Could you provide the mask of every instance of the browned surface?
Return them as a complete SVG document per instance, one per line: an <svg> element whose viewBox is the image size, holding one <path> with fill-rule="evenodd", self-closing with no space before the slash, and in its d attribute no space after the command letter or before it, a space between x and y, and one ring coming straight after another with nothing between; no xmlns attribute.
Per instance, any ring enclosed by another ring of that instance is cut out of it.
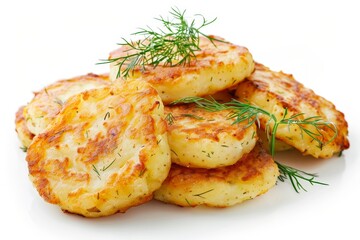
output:
<svg viewBox="0 0 360 240"><path fill-rule="evenodd" d="M250 75L254 68L254 64L252 56L248 49L225 41L221 37L214 37L224 41L214 41L214 44L205 37L200 37L199 42L200 49L195 51L196 59L194 58L185 64L176 65L178 59L170 65L165 63L165 61L161 62L155 67L150 65L130 67L127 79L140 79L150 83L158 92L163 102L166 104L184 97L193 96L203 96L216 93L217 92L234 86ZM127 46L123 46L109 54L109 58L114 60L110 65L110 79L114 80L118 78L119 68L119 62L125 61L122 66L121 73L125 71L129 65L131 60L123 58L129 54L136 54L135 50L131 49ZM121 56L121 60L116 60Z"/></svg>
<svg viewBox="0 0 360 240"><path fill-rule="evenodd" d="M34 134L31 133L28 128L27 128L25 119L23 113L25 106L21 106L16 113L15 124L15 129L18 135L19 139L24 147L28 147L32 141L33 137L34 139Z"/></svg>
<svg viewBox="0 0 360 240"><path fill-rule="evenodd" d="M177 81L181 81L181 77L186 74L199 74L202 69L207 68L212 68L216 66L221 66L225 63L220 59L218 57L219 54L226 56L230 52L236 51L239 59L244 55L249 52L247 48L229 43L225 42L214 41L215 45L213 45L206 37L201 37L199 47L201 50L195 52L196 59L191 60L189 64L185 65L173 66L165 66L160 64L155 69L151 66L146 66L145 71L139 67L135 67L133 74L135 78L141 75L141 77L151 83L156 84L163 84L176 85ZM134 52L129 50L129 46L124 46L110 53L110 58L116 58L130 54ZM218 39L224 40L223 38L216 36L211 36ZM227 67L231 70L231 64Z"/></svg>
<svg viewBox="0 0 360 240"><path fill-rule="evenodd" d="M102 88L89 90L72 97L67 101L60 112L46 131L36 136L27 153L27 159L30 176L39 193L46 201L59 205L64 210L90 217L104 216L118 212L123 212L130 207L135 206L151 199L153 191L158 188L166 176L170 165L170 153L166 139L166 125L163 119L163 112L157 92L146 83L131 82Z"/></svg>
<svg viewBox="0 0 360 240"><path fill-rule="evenodd" d="M261 64L256 63L255 70L252 75L238 85L236 94L241 101L247 101L272 113L280 120L283 116L285 107L288 111L287 118L298 113L305 113L300 119L316 116L320 116L325 121L331 122L335 124L338 131L338 134L334 141L323 146L320 146L305 134L301 134L301 130L297 127L293 126L290 128L284 125L280 126L276 136L276 138L296 148L304 154L309 154L316 157L327 158L332 156L336 153L349 148L348 133L348 125L342 112L338 111L333 103L318 95L312 90L307 88L302 84L294 79L292 75L281 72L275 72ZM327 143L335 133L329 128L324 126L319 128L321 135L317 138L324 143ZM264 115L259 115L261 127L264 130L269 118ZM314 132L316 129L309 125L302 125L307 129Z"/></svg>
<svg viewBox="0 0 360 240"><path fill-rule="evenodd" d="M165 106L165 114L171 113L174 118L174 123L168 126L169 132L176 130L180 131L184 133L189 134L189 139L202 139L206 138L215 141L219 141L219 135L222 133L231 133L233 137L240 140L244 138L244 134L248 132L244 126L246 124L232 124L233 120L228 118L229 111L225 111L211 112L198 108L192 104L186 104L182 105L175 105ZM249 130L255 131L254 127Z"/></svg>
<svg viewBox="0 0 360 240"><path fill-rule="evenodd" d="M212 181L217 182L221 181L225 183L230 183L236 181L250 181L261 175L269 166L273 167L274 163L272 157L268 154L264 148L257 145L252 151L241 158L236 164L229 166L225 167L221 167L213 169L191 168L183 167L176 164L172 165L170 172L164 184L169 185L176 188L188 185L196 184L200 182L207 182L211 183Z"/></svg>
<svg viewBox="0 0 360 240"><path fill-rule="evenodd" d="M228 207L256 197L266 192L275 185L278 174L278 169L273 159L261 145L257 144L251 152L245 155L237 162L234 165L212 169L194 168L189 168L173 164L168 176L160 189L155 192L155 199L165 202L187 207L194 207L200 205L215 207Z"/></svg>
<svg viewBox="0 0 360 240"><path fill-rule="evenodd" d="M93 85L98 87L101 86L108 86L110 83L108 74L96 75L98 74L89 73L89 74L76 77L69 79L60 80L44 88L38 92L34 92L34 97L30 103L24 108L24 116L29 130L36 135L44 130L53 120L56 116L61 110L66 99L71 96L75 94L71 92L73 91L77 93L81 90L82 86L86 86Z"/></svg>

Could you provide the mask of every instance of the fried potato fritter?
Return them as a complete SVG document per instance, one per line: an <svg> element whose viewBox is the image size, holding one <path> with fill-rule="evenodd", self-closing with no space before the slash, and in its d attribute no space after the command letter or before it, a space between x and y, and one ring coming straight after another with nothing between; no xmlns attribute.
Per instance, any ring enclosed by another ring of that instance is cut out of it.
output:
<svg viewBox="0 0 360 240"><path fill-rule="evenodd" d="M17 133L19 139L22 145L26 150L29 145L30 145L34 137L34 134L31 133L27 127L25 119L23 113L25 106L21 106L16 113L15 125L15 129Z"/></svg>
<svg viewBox="0 0 360 240"><path fill-rule="evenodd" d="M200 37L200 41L199 46L201 50L195 51L196 59L191 61L189 65L169 66L159 65L155 68L151 66L147 66L145 70L138 67L131 71L128 78L133 79L140 78L150 83L159 93L164 103L166 104L184 97L209 95L233 86L242 81L246 77L250 75L255 67L251 53L244 47L239 46L226 42L214 41L214 44L205 37ZM117 58L133 52L126 45L110 53L110 58ZM118 62L113 62L110 67L110 79L115 80L118 72ZM219 37L211 36L218 39L225 40Z"/></svg>
<svg viewBox="0 0 360 240"><path fill-rule="evenodd" d="M35 93L35 95L31 102L24 108L24 117L26 121L26 125L30 132L36 135L44 131L45 129L53 120L60 111L68 98L81 92L86 90L108 86L110 83L108 74L98 75L90 73L86 75L64 80L58 81L46 87L40 91Z"/></svg>
<svg viewBox="0 0 360 240"><path fill-rule="evenodd" d="M30 178L41 196L48 202L59 205L64 211L75 213L88 217L98 217L126 211L130 207L138 205L148 201L152 198L153 191L159 188L169 171L171 162L162 102L155 89L143 81L128 81L124 83L117 83L111 86L86 91L69 98L60 112L49 127L42 133L36 136L28 149L27 156Z"/></svg>
<svg viewBox="0 0 360 240"><path fill-rule="evenodd" d="M275 115L278 120L284 118L285 108L287 112L286 118L303 113L303 115L297 117L303 120L310 117L319 116L322 120L333 123L336 127L338 135L333 141L329 142L335 135L334 126L330 125L327 126L323 125L316 128L310 124L301 124L303 128L316 134L314 136L321 144L308 135L295 124L287 125L288 124L279 125L276 135L277 139L297 149L305 155L311 155L317 158L329 158L341 151L349 148L348 133L348 126L343 113L337 110L334 104L322 97L314 93L314 92L295 80L292 75L286 74L282 72L275 72L264 66L257 63L254 71L252 75L238 85L236 94L240 101L247 101ZM259 116L261 128L264 130L269 119L268 116L260 114ZM272 120L269 126L273 126Z"/></svg>
<svg viewBox="0 0 360 240"><path fill-rule="evenodd" d="M198 108L192 104L187 104L183 105L177 105L165 106L165 113L173 115L173 122L168 124L168 137L171 150L172 162L188 167L213 168L231 165L235 163L245 154L250 152L254 147L257 140L256 125L247 126L247 123L233 124L233 120L228 118L229 111L211 112Z"/></svg>
<svg viewBox="0 0 360 240"><path fill-rule="evenodd" d="M266 192L275 185L277 178L279 174L277 165L263 147L258 143L251 152L245 155L234 165L212 169L194 168L189 168L173 164L169 174L159 190L155 191L154 198L164 202L186 207L194 207L200 205L204 205L214 207L226 207L241 203L246 200L251 199Z"/></svg>

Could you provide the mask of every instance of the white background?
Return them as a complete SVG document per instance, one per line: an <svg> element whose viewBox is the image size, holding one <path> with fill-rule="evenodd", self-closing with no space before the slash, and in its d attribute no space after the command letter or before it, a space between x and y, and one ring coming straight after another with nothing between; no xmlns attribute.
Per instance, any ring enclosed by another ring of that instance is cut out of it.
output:
<svg viewBox="0 0 360 240"><path fill-rule="evenodd" d="M359 200L360 187L359 140L359 70L359 9L354 1L218 1L197 1L193 0L169 1L105 1L33 1L1 1L1 83L0 144L1 150L0 179L1 239L23 239L27 238L46 239L214 239L283 239L310 239L331 237L358 236L360 207ZM25 155L19 148L20 144L14 130L15 111L32 99L32 93L57 80L93 72L100 73L108 71L108 66L95 64L115 48L121 37L127 37L139 27L154 24L153 18L161 15L165 16L172 5L187 10L190 15L200 13L209 18L219 17L216 22L204 30L206 33L219 35L235 43L248 47L256 60L274 69L294 74L295 78L331 101L344 113L349 124L351 148L343 153L343 157L324 160L317 160L294 153L278 155L279 160L308 171L319 173L321 181L328 182L329 186L306 186L308 192L295 193L289 183L280 183L264 195L234 207L225 209L183 208L153 202L131 209L126 213L99 219L89 219L62 213L58 207L45 203L28 180Z"/></svg>

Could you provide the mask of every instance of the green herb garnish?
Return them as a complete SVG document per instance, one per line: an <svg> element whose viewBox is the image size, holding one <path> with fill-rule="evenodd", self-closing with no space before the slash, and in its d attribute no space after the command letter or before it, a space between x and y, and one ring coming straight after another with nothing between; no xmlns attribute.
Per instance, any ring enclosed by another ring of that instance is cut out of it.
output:
<svg viewBox="0 0 360 240"><path fill-rule="evenodd" d="M165 119L167 122L170 127L174 122L175 119L173 115L171 114L173 113L168 113L165 117Z"/></svg>
<svg viewBox="0 0 360 240"><path fill-rule="evenodd" d="M20 148L23 152L27 152L28 148L29 147L23 146L20 147Z"/></svg>
<svg viewBox="0 0 360 240"><path fill-rule="evenodd" d="M105 171L106 170L115 162L116 158L109 164L110 165L104 166L103 167L101 170L101 171Z"/></svg>
<svg viewBox="0 0 360 240"><path fill-rule="evenodd" d="M182 114L183 117L187 117L192 118L199 120L204 120L204 118L203 117L192 114Z"/></svg>
<svg viewBox="0 0 360 240"><path fill-rule="evenodd" d="M109 118L110 118L110 112L106 112L106 113L104 117L104 121Z"/></svg>
<svg viewBox="0 0 360 240"><path fill-rule="evenodd" d="M101 180L100 174L98 170L94 164L91 166L93 167L93 171L97 174L97 177Z"/></svg>
<svg viewBox="0 0 360 240"><path fill-rule="evenodd" d="M186 19L185 14L186 10L182 11L177 8L171 8L170 14L172 19L161 17L155 19L161 22L162 28L154 29L148 26L132 34L143 38L141 40L133 41L122 38L122 42L117 44L126 48L124 56L102 60L99 64L115 63L118 67L117 78L122 77L127 78L137 65L144 71L146 66L150 65L155 69L158 65L169 66L176 66L189 64L196 56L195 52L201 50L199 46L200 36L207 38L214 44L214 41L222 41L202 33L202 29L215 21L217 19L208 20L203 16L198 14L195 18L190 21Z"/></svg>
<svg viewBox="0 0 360 240"><path fill-rule="evenodd" d="M281 164L280 163L276 161L277 164L279 169L280 174L278 178L279 180L283 182L287 179L289 179L295 191L299 193L300 189L301 190L307 191L306 190L302 185L300 181L301 180L309 182L312 185L316 184L323 185L328 185L328 184L314 180L316 176L318 178L317 174L309 173L296 169L292 167Z"/></svg>
<svg viewBox="0 0 360 240"><path fill-rule="evenodd" d="M205 191L201 193L195 194L192 196L200 197L201 198L205 198L203 195L210 192L214 190L215 189L212 189Z"/></svg>

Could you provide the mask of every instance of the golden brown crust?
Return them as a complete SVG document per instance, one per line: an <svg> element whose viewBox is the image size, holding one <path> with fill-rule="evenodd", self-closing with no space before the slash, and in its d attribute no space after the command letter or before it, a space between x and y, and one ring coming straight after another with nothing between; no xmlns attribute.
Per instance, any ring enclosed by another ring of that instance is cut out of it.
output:
<svg viewBox="0 0 360 240"><path fill-rule="evenodd" d="M165 106L165 114L170 114L174 117L172 124L168 124L168 134L170 147L172 151L172 162L188 167L216 168L216 167L232 165L245 154L252 150L256 143L257 137L255 124L249 126L245 123L233 124L233 120L227 118L230 112L226 111L215 112L211 112L198 108L192 104L186 104L182 105Z"/></svg>
<svg viewBox="0 0 360 240"><path fill-rule="evenodd" d="M287 117L304 112L303 119L308 117L319 116L324 120L334 123L337 127L338 135L332 142L320 147L310 137L305 134L301 134L301 130L293 124L290 128L284 125L279 126L276 136L276 138L294 147L300 151L305 155L311 155L315 157L328 158L332 156L336 153L349 148L348 133L348 126L343 113L337 110L335 106L331 102L320 96L315 94L312 90L307 88L302 84L296 81L293 76L282 72L275 72L264 66L257 63L253 74L244 81L238 85L236 94L241 101L248 101L274 114L280 120L283 116L285 108L288 110ZM327 143L335 133L329 127L320 127L320 131L323 137L321 140ZM260 119L261 128L264 129L269 118L261 114ZM317 131L309 125L308 125L304 125L309 131Z"/></svg>
<svg viewBox="0 0 360 240"><path fill-rule="evenodd" d="M25 149L31 144L33 137L34 139L34 134L31 133L28 128L27 128L25 119L23 113L25 106L21 106L16 113L15 124L15 129L17 133L19 139L22 145Z"/></svg>
<svg viewBox="0 0 360 240"><path fill-rule="evenodd" d="M201 139L206 138L215 141L219 141L219 135L222 133L232 133L230 134L239 140L243 139L244 133L245 124L240 126L236 124L232 124L234 120L228 119L229 111L210 112L203 109L198 108L193 104L184 104L180 105L175 105L165 106L165 114L170 114L171 113L174 119L174 123L168 126L169 132L177 129L182 132L189 134L192 133L196 133L193 135L189 135L189 139ZM190 125L188 127L181 123L187 123ZM252 127L251 130L255 130Z"/></svg>
<svg viewBox="0 0 360 240"><path fill-rule="evenodd" d="M96 75L98 74L89 73L89 74L64 80L60 80L44 88L40 91L34 93L34 97L30 103L24 108L24 116L26 120L27 128L35 135L43 132L61 110L64 104L68 98L81 92L90 89L108 86L110 83L108 74Z"/></svg>
<svg viewBox="0 0 360 240"><path fill-rule="evenodd" d="M278 175L278 168L272 158L261 145L257 144L251 152L243 156L236 164L229 166L212 169L192 168L188 168L174 164L172 166L169 175L163 183L161 188L155 192L154 198L165 202L183 206L189 206L193 207L199 205L203 205L215 207L225 207L240 203L264 193L274 186Z"/></svg>
<svg viewBox="0 0 360 240"><path fill-rule="evenodd" d="M126 84L116 83L112 86L86 91L72 97L66 102L63 108L46 131L36 136L28 149L27 158L30 176L40 195L48 202L59 205L62 209L88 217L98 217L125 211L129 208L145 202L152 198L152 192L159 187L167 175L170 165L170 152L166 135L166 124L163 119L163 106L156 91L144 82L127 82Z"/></svg>
<svg viewBox="0 0 360 240"><path fill-rule="evenodd" d="M151 66L147 66L145 70L137 68L130 74L129 78L133 79L140 78L152 84L159 93L165 104L184 97L193 96L202 96L212 94L235 85L251 74L254 67L253 59L249 51L244 47L239 46L226 42L214 41L215 45L206 38L201 36L200 41L200 46L201 50L195 52L196 56L196 60L192 60L189 65L173 66L172 67L159 65L155 69ZM116 58L131 53L127 47L123 47L110 53L110 58ZM118 67L117 63L111 63L110 78L115 80L118 71ZM224 40L220 37L212 36L218 39Z"/></svg>

